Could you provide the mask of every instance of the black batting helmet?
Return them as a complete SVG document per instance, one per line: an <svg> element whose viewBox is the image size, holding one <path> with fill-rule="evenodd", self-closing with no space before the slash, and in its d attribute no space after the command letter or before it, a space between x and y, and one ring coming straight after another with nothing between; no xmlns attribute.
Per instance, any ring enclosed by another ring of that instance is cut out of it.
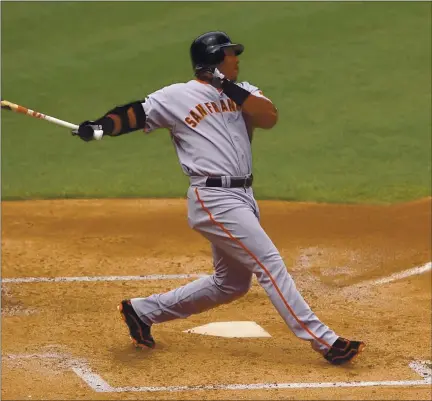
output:
<svg viewBox="0 0 432 401"><path fill-rule="evenodd" d="M205 67L213 67L222 62L225 56L223 49L229 47L234 49L237 56L244 51L244 45L232 43L231 40L226 33L219 31L211 31L213 32L208 32L201 35L194 40L190 48L190 52L193 68L196 71Z"/></svg>

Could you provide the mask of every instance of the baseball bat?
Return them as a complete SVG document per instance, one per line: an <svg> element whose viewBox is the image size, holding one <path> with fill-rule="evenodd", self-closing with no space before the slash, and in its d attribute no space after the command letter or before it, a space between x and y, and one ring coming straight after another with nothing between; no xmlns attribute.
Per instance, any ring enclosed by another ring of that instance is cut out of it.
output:
<svg viewBox="0 0 432 401"><path fill-rule="evenodd" d="M27 108L5 100L1 100L1 109L4 109L19 113L28 115L32 117L45 120L57 125L71 129L78 129L79 126L66 121L55 118Z"/></svg>

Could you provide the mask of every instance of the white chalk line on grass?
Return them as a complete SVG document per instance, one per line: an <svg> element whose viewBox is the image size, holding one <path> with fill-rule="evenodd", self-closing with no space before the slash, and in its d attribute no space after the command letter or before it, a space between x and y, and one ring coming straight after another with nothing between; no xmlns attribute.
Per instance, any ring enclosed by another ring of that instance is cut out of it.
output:
<svg viewBox="0 0 432 401"><path fill-rule="evenodd" d="M46 277L34 277L12 278L3 278L1 283L30 283L53 282L92 282L115 281L134 281L157 280L173 280L180 279L199 278L207 276L209 274L203 274L182 274L160 275L127 276L90 276L68 277L56 277L52 278Z"/></svg>
<svg viewBox="0 0 432 401"><path fill-rule="evenodd" d="M225 384L182 386L169 386L113 387L106 382L101 376L93 372L84 360L69 358L67 365L73 371L92 389L96 392L114 393L127 392L168 392L191 391L220 390L248 390L283 389L325 388L359 387L406 386L420 386L432 384L432 376L431 361L414 361L409 364L410 368L423 377L421 380L377 381L332 382L298 383L266 383L244 384ZM9 355L5 358L14 359L51 358L56 358L66 360L68 356L57 354L32 354L30 355Z"/></svg>
<svg viewBox="0 0 432 401"><path fill-rule="evenodd" d="M391 282L412 276L417 275L424 274L432 269L432 262L429 262L424 265L415 267L401 272L395 273L387 277L382 278L374 280L370 280L359 283L352 286L353 287L359 287L374 286Z"/></svg>

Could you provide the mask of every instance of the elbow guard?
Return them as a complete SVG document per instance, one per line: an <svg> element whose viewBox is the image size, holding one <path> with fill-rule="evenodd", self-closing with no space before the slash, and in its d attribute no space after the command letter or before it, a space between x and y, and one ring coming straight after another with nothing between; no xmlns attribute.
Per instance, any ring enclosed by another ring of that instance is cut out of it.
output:
<svg viewBox="0 0 432 401"><path fill-rule="evenodd" d="M128 133L145 127L146 117L141 101L136 101L122 106L118 106L111 110L98 120L94 122L101 125L105 135L115 136Z"/></svg>

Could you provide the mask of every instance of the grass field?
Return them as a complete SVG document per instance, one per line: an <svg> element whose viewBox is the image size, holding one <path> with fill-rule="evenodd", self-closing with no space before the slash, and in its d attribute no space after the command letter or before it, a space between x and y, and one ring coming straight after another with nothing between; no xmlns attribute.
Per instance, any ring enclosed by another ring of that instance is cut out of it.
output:
<svg viewBox="0 0 432 401"><path fill-rule="evenodd" d="M115 105L138 99L163 86L192 79L188 50L193 38L204 31L215 29L226 30L234 40L244 44L247 50L241 57L242 79L261 87L281 111L279 123L272 131L257 132L253 143L254 156L255 194L259 198L336 202L397 202L428 196L431 189L431 4L403 2L343 3L339 2L233 3L65 2L1 2L2 22L2 98L75 123L98 117ZM2 199L65 197L180 197L186 195L187 181L181 171L167 132L162 131L146 136L142 132L87 144L69 135L68 131L44 122L2 111Z"/></svg>

